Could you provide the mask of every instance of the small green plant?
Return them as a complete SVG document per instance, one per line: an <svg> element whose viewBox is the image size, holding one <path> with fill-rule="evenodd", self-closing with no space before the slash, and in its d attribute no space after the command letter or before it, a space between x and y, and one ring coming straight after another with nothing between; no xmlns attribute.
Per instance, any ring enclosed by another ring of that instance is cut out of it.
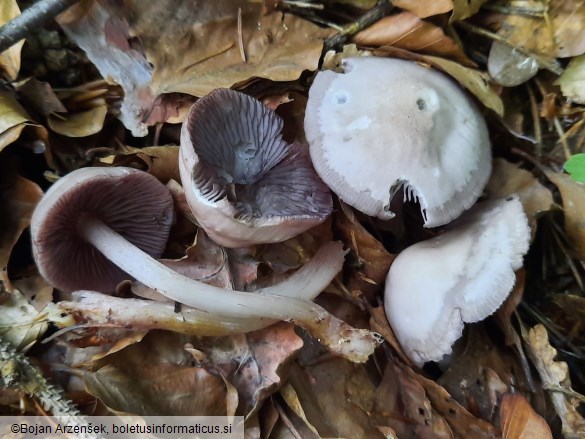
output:
<svg viewBox="0 0 585 439"><path fill-rule="evenodd" d="M566 162L564 166L565 170L569 173L574 180L578 182L585 182L585 154L575 154Z"/></svg>

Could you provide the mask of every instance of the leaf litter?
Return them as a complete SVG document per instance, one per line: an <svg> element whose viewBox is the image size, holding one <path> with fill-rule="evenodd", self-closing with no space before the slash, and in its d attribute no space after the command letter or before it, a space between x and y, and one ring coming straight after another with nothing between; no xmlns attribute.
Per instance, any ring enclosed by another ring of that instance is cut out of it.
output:
<svg viewBox="0 0 585 439"><path fill-rule="evenodd" d="M578 158L585 150L583 103L584 9L582 1L515 2L399 1L387 15L366 26L364 17L383 9L383 2L349 0L337 3L224 1L177 4L99 0L81 2L47 27L67 35L90 67L78 83L65 88L49 74L39 78L20 67L20 44L0 54L0 166L3 170L0 187L1 337L43 364L45 370L86 413L245 415L248 437L544 438L585 436L583 413L585 345L583 338L585 255L584 195ZM179 126L192 102L216 88L232 87L257 97L284 117L286 139L304 139L303 122L307 91L315 71L334 67L346 56L383 56L409 59L454 77L482 106L492 139L494 168L485 196L494 198L518 193L532 228L533 242L512 294L494 318L469 326L448 360L416 369L404 354L380 306L386 274L396 255L409 245L437 232L422 229L408 202L402 205L400 223L382 223L338 201L331 220L287 242L240 249L224 249L207 238L186 205L178 171ZM197 310L167 301L140 284L121 283L115 297L88 290L64 295L41 279L31 258L28 228L32 211L42 192L61 175L84 166L131 166L151 173L172 190L177 214L163 262L188 276L227 288L252 291L293 276L327 241L340 240L348 251L343 269L316 300L330 312L357 328L376 330L386 341L365 364L356 364L330 353L308 334L289 323L277 323L251 332L250 322L206 317ZM35 398L35 392L23 386L24 393L1 391L2 413L14 413L14 399ZM487 67L496 59L489 49L498 50L512 82ZM345 37L328 53L322 53L328 39L340 31ZM17 3L10 0L0 23L18 14ZM522 62L540 67L524 74L517 68ZM34 405L21 405L34 414Z"/></svg>

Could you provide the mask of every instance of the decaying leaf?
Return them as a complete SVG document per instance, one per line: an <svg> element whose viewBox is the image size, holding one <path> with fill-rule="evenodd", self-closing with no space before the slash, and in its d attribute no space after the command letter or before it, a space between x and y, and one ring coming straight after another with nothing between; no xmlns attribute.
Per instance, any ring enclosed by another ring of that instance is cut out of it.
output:
<svg viewBox="0 0 585 439"><path fill-rule="evenodd" d="M14 290L6 301L0 305L0 336L7 341L13 346L19 349L27 349L39 339L47 329L48 325L42 314L29 304L25 296L19 290Z"/></svg>
<svg viewBox="0 0 585 439"><path fill-rule="evenodd" d="M47 122L49 127L54 131L68 137L86 137L97 133L102 130L107 112L107 106L103 105L82 112L62 114L57 115L56 113L49 115Z"/></svg>
<svg viewBox="0 0 585 439"><path fill-rule="evenodd" d="M190 340L175 334L158 332L150 334L139 343L133 344L114 354L110 355L99 361L96 372L88 372L83 376L87 391L98 398L111 409L127 413L145 415L202 416L200 415L221 416L226 415L228 391L221 377L193 364L190 354L184 349L184 344Z"/></svg>
<svg viewBox="0 0 585 439"><path fill-rule="evenodd" d="M486 190L490 197L495 198L505 197L515 193L518 195L528 219L533 234L536 228L536 221L541 213L548 211L553 204L553 199L551 191L539 182L533 174L525 170L520 168L518 164L514 164L501 158L494 158L492 174L486 188Z"/></svg>
<svg viewBox="0 0 585 439"><path fill-rule="evenodd" d="M55 112L61 112L65 113L67 110L55 93L49 83L39 81L34 76L14 84L19 96L27 106L29 106L41 115L46 116Z"/></svg>
<svg viewBox="0 0 585 439"><path fill-rule="evenodd" d="M375 393L375 406L373 412L373 419L379 429L391 428L398 438L405 439L421 438L426 439L450 439L454 437L453 432L445 420L432 406L421 384L404 372L402 368L392 364L388 364L384 372L383 379Z"/></svg>
<svg viewBox="0 0 585 439"><path fill-rule="evenodd" d="M577 57L573 58L561 76L557 80L555 84L559 85L564 96L576 103L585 104L585 54Z"/></svg>
<svg viewBox="0 0 585 439"><path fill-rule="evenodd" d="M339 208L339 214L335 216L334 227L346 243L351 251L350 256L346 257L347 263L346 270L349 277L347 287L352 293L362 295L372 301L376 294L381 292L390 266L395 257L389 253L379 241L375 238L363 227L355 216L353 209L341 201Z"/></svg>
<svg viewBox="0 0 585 439"><path fill-rule="evenodd" d="M18 139L23 130L27 126L31 126L35 127L38 136L46 141L47 133L44 127L35 124L30 121L30 118L26 112L13 96L8 92L0 90L0 152L7 146Z"/></svg>
<svg viewBox="0 0 585 439"><path fill-rule="evenodd" d="M0 205L2 208L2 213L0 216L0 285L11 292L11 286L7 271L8 262L13 248L22 233L30 224L30 219L37 203L40 199L43 193L41 189L34 183L20 176L16 175L8 169L7 164L0 167Z"/></svg>
<svg viewBox="0 0 585 439"><path fill-rule="evenodd" d="M204 341L198 347L206 354L206 361L204 365L208 362L228 380L238 391L240 403L238 410L239 414L247 416L251 413L258 410L262 401L271 394L278 390L287 377L291 361L303 344L302 339L295 333L293 325L286 323L280 322L265 329L246 334Z"/></svg>
<svg viewBox="0 0 585 439"><path fill-rule="evenodd" d="M585 52L585 40L582 33L582 24L585 19L585 0L549 0L545 1L531 0L518 2L523 9L540 13L541 18L533 15L515 14L505 15L497 33L504 38L512 45L524 48L529 51L540 55L561 58L580 55Z"/></svg>
<svg viewBox="0 0 585 439"><path fill-rule="evenodd" d="M202 97L214 88L227 87L254 77L262 77L277 81L296 80L304 69L315 70L321 53L323 40L330 32L300 18L276 12L261 16L261 5L243 0L207 2L203 1L159 2L120 2L101 0L93 3L87 12L76 21L70 21L63 26L69 37L84 49L105 77L110 77L124 88L126 96L121 109L121 119L134 135L142 136L146 134L145 120L149 120L158 95L176 92Z"/></svg>
<svg viewBox="0 0 585 439"><path fill-rule="evenodd" d="M466 65L473 66L473 62L468 59L461 47L445 34L441 28L430 23L421 20L414 14L410 12L404 12L385 17L366 29L355 35L352 41L362 46L378 47L383 46L394 46L405 50L449 58Z"/></svg>
<svg viewBox="0 0 585 439"><path fill-rule="evenodd" d="M395 6L413 13L420 18L424 18L445 13L451 11L453 8L453 0L438 0L430 2L425 0L396 0L391 3Z"/></svg>
<svg viewBox="0 0 585 439"><path fill-rule="evenodd" d="M552 434L550 428L544 419L536 413L527 400L522 395L516 394L507 394L502 397L500 413L502 428L502 439L552 439Z"/></svg>
<svg viewBox="0 0 585 439"><path fill-rule="evenodd" d="M543 325L539 324L531 328L526 338L533 362L540 376L544 390L548 390L551 400L562 423L562 431L565 439L576 439L585 437L585 420L577 410L579 403L585 400L583 396L575 392L571 387L567 363L554 360L557 352L549 343L546 329Z"/></svg>
<svg viewBox="0 0 585 439"><path fill-rule="evenodd" d="M153 175L162 182L166 184L170 180L180 181L178 166L179 146L168 145L166 146L149 146L141 148L126 146L114 152L110 155L100 158L99 161L108 165L123 166L136 165L137 159L144 163L144 170Z"/></svg>
<svg viewBox="0 0 585 439"><path fill-rule="evenodd" d="M470 17L480 10L482 5L489 0L453 0L453 13L450 19L450 22L460 21Z"/></svg>
<svg viewBox="0 0 585 439"><path fill-rule="evenodd" d="M585 217L582 212L585 212L585 183L579 183L566 174L547 172L547 177L556 185L560 192L563 201L564 223L565 231L574 251L579 259L585 260Z"/></svg>
<svg viewBox="0 0 585 439"><path fill-rule="evenodd" d="M8 79L15 80L19 72L21 59L20 58L21 50L24 43L24 40L18 42L6 50L0 53L0 72L4 72ZM20 10L16 0L2 0L0 10L0 26L6 23L16 16L20 15Z"/></svg>

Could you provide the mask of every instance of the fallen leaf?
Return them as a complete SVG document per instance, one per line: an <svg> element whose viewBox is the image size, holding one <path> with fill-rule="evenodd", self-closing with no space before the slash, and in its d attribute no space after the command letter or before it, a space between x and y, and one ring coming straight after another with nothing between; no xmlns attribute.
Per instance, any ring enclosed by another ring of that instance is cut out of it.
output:
<svg viewBox="0 0 585 439"><path fill-rule="evenodd" d="M13 95L6 91L0 91L0 152L7 146L19 138L20 135L27 126L31 126L35 128L37 136L46 142L47 138L47 133L44 127L32 123L27 113L17 101Z"/></svg>
<svg viewBox="0 0 585 439"><path fill-rule="evenodd" d="M472 16L479 11L482 5L489 0L453 0L453 13L450 19L451 24L452 22L463 20Z"/></svg>
<svg viewBox="0 0 585 439"><path fill-rule="evenodd" d="M556 85L559 85L564 96L576 103L585 104L585 54L572 59L563 73L555 82Z"/></svg>
<svg viewBox="0 0 585 439"><path fill-rule="evenodd" d="M26 350L40 338L48 328L48 324L41 313L32 306L21 292L15 289L5 301L0 306L0 336L6 341L19 350Z"/></svg>
<svg viewBox="0 0 585 439"><path fill-rule="evenodd" d="M334 216L334 228L349 248L350 252L346 260L346 274L350 277L346 284L350 291L362 295L371 301L378 294L382 292L383 286L390 267L395 257L386 250L381 242L375 238L363 227L355 216L353 209L344 203L340 201L338 214Z"/></svg>
<svg viewBox="0 0 585 439"><path fill-rule="evenodd" d="M563 201L564 223L565 232L569 241L572 245L572 249L576 252L576 256L581 260L585 260L585 217L582 212L585 212L585 183L580 183L573 180L570 175L551 172L546 172L547 177L559 190Z"/></svg>
<svg viewBox="0 0 585 439"><path fill-rule="evenodd" d="M470 91L482 104L496 112L498 115L503 116L504 112L503 104L499 95L494 91L490 85L490 77L486 73L463 66L457 63L446 59L425 55L423 58L432 64L437 66L444 71L456 79L459 83Z"/></svg>
<svg viewBox="0 0 585 439"><path fill-rule="evenodd" d="M515 48L497 41L493 41L490 50L488 57L488 71L491 77L496 83L506 87L512 87L524 83L536 75L539 69L539 65L536 59L521 53Z"/></svg>
<svg viewBox="0 0 585 439"><path fill-rule="evenodd" d="M17 77L20 69L21 57L21 50L25 40L21 40L7 49L0 53L0 71L4 71L8 79L15 80ZM0 9L0 26L3 25L20 14L20 10L16 0L2 0L2 6Z"/></svg>
<svg viewBox="0 0 585 439"><path fill-rule="evenodd" d="M98 133L102 130L107 112L107 106L103 105L85 111L74 113L59 114L53 113L48 116L47 123L50 129L62 135L69 137L86 137Z"/></svg>
<svg viewBox="0 0 585 439"><path fill-rule="evenodd" d="M140 342L129 346L114 354L108 356L97 362L95 372L85 372L84 379L87 391L98 398L112 410L133 414L166 416L226 416L228 391L221 377L193 364L189 354L184 348L184 344L190 339L170 333L155 332L149 334Z"/></svg>
<svg viewBox="0 0 585 439"><path fill-rule="evenodd" d="M513 14L505 15L497 33L511 45L521 47L531 52L545 56L562 58L580 55L585 52L585 40L582 36L583 31L582 24L585 19L585 0L549 0L545 1L532 0L522 2L522 7L528 10L542 12L542 17L528 16L521 14Z"/></svg>
<svg viewBox="0 0 585 439"><path fill-rule="evenodd" d="M405 373L402 368L390 363L386 367L382 380L375 393L375 406L372 414L373 422L380 428L390 428L400 439L450 439L454 437L451 429L445 420L433 407L427 396L423 387L414 379Z"/></svg>
<svg viewBox="0 0 585 439"><path fill-rule="evenodd" d="M553 197L551 191L538 181L538 180L532 173L520 168L518 164L511 163L501 158L494 158L492 174L486 187L486 191L491 198L502 198L515 193L518 195L534 235L536 228L537 220L543 212L549 211L553 204Z"/></svg>
<svg viewBox="0 0 585 439"><path fill-rule="evenodd" d="M451 11L453 8L453 0L438 0L430 2L425 0L395 0L391 2L394 6L411 12L420 18L424 18L445 13Z"/></svg>
<svg viewBox="0 0 585 439"><path fill-rule="evenodd" d="M441 28L431 23L420 20L416 15L410 12L401 12L401 13L385 17L366 29L353 36L353 42L361 46L377 47L386 46L394 46L402 49L425 54L440 56L452 59L462 64L473 66L474 64L465 54L460 46L455 43L452 39L445 35Z"/></svg>
<svg viewBox="0 0 585 439"><path fill-rule="evenodd" d="M166 184L171 180L180 181L178 166L179 147L174 145L168 145L166 146L150 146L139 148L127 146L104 157L99 158L100 162L110 165L121 166L128 166L136 163L136 158L145 163L143 169L156 177L162 182ZM94 154L99 151L94 150L90 153Z"/></svg>
<svg viewBox="0 0 585 439"><path fill-rule="evenodd" d="M32 214L35 207L43 194L42 190L34 183L18 175L15 175L13 170L8 169L9 164L7 160L0 167L0 206L2 206L3 213L0 217L0 279L1 289L12 290L7 270L12 249L25 229L29 227Z"/></svg>
<svg viewBox="0 0 585 439"><path fill-rule="evenodd" d="M543 388L548 391L553 405L562 423L562 429L563 437L567 439L579 439L585 437L585 420L577 410L579 403L585 398L574 391L571 387L567 362L555 361L556 351L549 343L547 330L541 323L530 329L525 339L528 345L534 365L540 376Z"/></svg>
<svg viewBox="0 0 585 439"><path fill-rule="evenodd" d="M17 91L19 96L24 102L28 106L32 108L41 115L46 116L54 112L66 112L67 110L63 104L56 95L49 83L39 81L34 77L30 77L14 85Z"/></svg>
<svg viewBox="0 0 585 439"><path fill-rule="evenodd" d="M507 394L502 397L500 413L502 428L502 439L552 439L552 434L550 428L544 419L536 413L527 400L522 395L516 394Z"/></svg>
<svg viewBox="0 0 585 439"><path fill-rule="evenodd" d="M171 6L165 2L117 2L104 0L93 4L87 13L77 20L63 25L67 35L85 51L104 77L110 77L125 89L125 99L121 108L121 120L137 136L145 136L146 130L145 121L149 119L158 96L164 93L185 93L195 96L203 96L215 88L228 87L254 77L260 77L278 81L296 80L303 70L317 69L324 39L332 33L294 15L277 12L261 16L261 5L241 0L233 1L195 2L184 0ZM241 31L238 30L238 17L241 17Z"/></svg>
<svg viewBox="0 0 585 439"><path fill-rule="evenodd" d="M281 322L264 329L245 334L204 341L198 346L207 356L207 360L233 385L237 388L240 400L239 414L246 416L258 410L262 402L271 394L277 391L287 378L290 364L297 352L303 345L302 339L295 333L294 325Z"/></svg>

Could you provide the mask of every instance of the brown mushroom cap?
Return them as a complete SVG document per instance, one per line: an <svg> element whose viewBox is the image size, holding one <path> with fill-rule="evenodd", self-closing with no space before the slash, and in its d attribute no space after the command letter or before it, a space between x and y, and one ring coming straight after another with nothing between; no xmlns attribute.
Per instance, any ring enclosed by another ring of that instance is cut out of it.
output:
<svg viewBox="0 0 585 439"><path fill-rule="evenodd" d="M308 155L307 146L296 142L291 145L282 139L283 121L277 114L250 96L228 89L218 89L196 102L191 109L183 125L181 136L180 165L181 176L187 200L200 224L214 241L227 247L240 247L259 243L278 242L296 235L324 221L332 211L332 201L329 189L319 178L313 168Z"/></svg>
<svg viewBox="0 0 585 439"><path fill-rule="evenodd" d="M341 199L364 213L388 220L395 215L390 209L391 199L402 188L406 199L414 198L420 203L426 228L446 224L471 206L481 194L491 171L490 145L486 126L482 116L474 104L455 83L439 72L408 61L373 57L343 59L344 74L326 70L318 73L311 87L305 117L305 129L313 163L318 174Z"/></svg>
<svg viewBox="0 0 585 439"><path fill-rule="evenodd" d="M90 244L78 236L78 225L80 220L88 216L98 218L126 239L153 257L159 257L165 248L173 218L173 200L167 188L150 174L131 168L96 168L79 169L58 180L43 197L34 212L31 223L31 232L34 257L40 272L50 283L64 291L72 291L80 289L91 289L101 291L112 291L121 280L132 278L111 262Z"/></svg>

